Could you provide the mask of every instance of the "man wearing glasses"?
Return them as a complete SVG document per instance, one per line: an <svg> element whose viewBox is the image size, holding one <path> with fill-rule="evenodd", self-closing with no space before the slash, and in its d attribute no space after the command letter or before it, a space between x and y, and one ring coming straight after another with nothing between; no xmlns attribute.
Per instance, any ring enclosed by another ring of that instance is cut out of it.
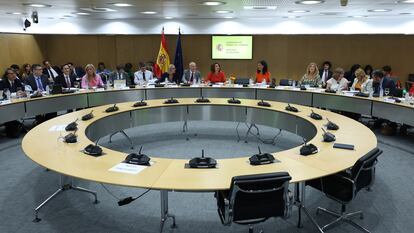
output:
<svg viewBox="0 0 414 233"><path fill-rule="evenodd" d="M30 85L33 91L46 91L46 86L49 85L49 81L47 77L44 75L43 74L43 70L41 65L39 64L35 64L33 65L32 66L32 73L27 79L27 85Z"/></svg>

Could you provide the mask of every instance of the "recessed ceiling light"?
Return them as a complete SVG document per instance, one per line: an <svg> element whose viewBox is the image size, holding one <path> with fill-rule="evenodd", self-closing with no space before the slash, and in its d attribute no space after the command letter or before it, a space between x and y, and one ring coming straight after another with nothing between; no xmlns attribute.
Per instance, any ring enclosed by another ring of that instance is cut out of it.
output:
<svg viewBox="0 0 414 233"><path fill-rule="evenodd" d="M90 13L82 12L77 12L73 14L80 15L90 15Z"/></svg>
<svg viewBox="0 0 414 233"><path fill-rule="evenodd" d="M48 17L47 19L53 20L57 18L54 17Z"/></svg>
<svg viewBox="0 0 414 233"><path fill-rule="evenodd" d="M389 12L392 10L390 9L372 9L368 10L368 12Z"/></svg>
<svg viewBox="0 0 414 233"><path fill-rule="evenodd" d="M308 10L291 10L287 12L291 13L307 13L311 11Z"/></svg>
<svg viewBox="0 0 414 233"><path fill-rule="evenodd" d="M173 17L169 16L167 16L163 18L167 19L173 19Z"/></svg>
<svg viewBox="0 0 414 233"><path fill-rule="evenodd" d="M6 14L13 15L20 15L23 13L17 12L6 12Z"/></svg>
<svg viewBox="0 0 414 233"><path fill-rule="evenodd" d="M320 15L331 16L335 15L339 15L341 13L339 12L321 12Z"/></svg>
<svg viewBox="0 0 414 233"><path fill-rule="evenodd" d="M75 16L69 15L63 15L63 17L68 18L74 17Z"/></svg>
<svg viewBox="0 0 414 233"><path fill-rule="evenodd" d="M249 10L276 10L277 8L277 6L244 6L244 9Z"/></svg>
<svg viewBox="0 0 414 233"><path fill-rule="evenodd" d="M29 6L39 8L52 7L52 5L45 4L33 3L24 3L21 5L25 6Z"/></svg>
<svg viewBox="0 0 414 233"><path fill-rule="evenodd" d="M296 1L295 4L301 4L308 5L321 4L325 2L324 0L303 0L299 1Z"/></svg>
<svg viewBox="0 0 414 233"><path fill-rule="evenodd" d="M205 2L201 2L200 5L213 6L223 5L227 3L224 2L216 1L203 1Z"/></svg>
<svg viewBox="0 0 414 233"><path fill-rule="evenodd" d="M157 14L157 12L153 11L144 11L139 13L144 14L150 15Z"/></svg>
<svg viewBox="0 0 414 233"><path fill-rule="evenodd" d="M397 1L397 3L414 3L414 0L400 0L402 1Z"/></svg>
<svg viewBox="0 0 414 233"><path fill-rule="evenodd" d="M400 15L411 15L412 13L407 12L404 12L400 13Z"/></svg>
<svg viewBox="0 0 414 233"><path fill-rule="evenodd" d="M365 18L368 16L359 15L356 15L352 16L348 16L351 18Z"/></svg>
<svg viewBox="0 0 414 233"><path fill-rule="evenodd" d="M216 10L215 12L219 14L222 14L233 13L233 11L225 10Z"/></svg>
<svg viewBox="0 0 414 233"><path fill-rule="evenodd" d="M112 3L110 4L118 7L129 7L134 5L127 3L126 3Z"/></svg>
<svg viewBox="0 0 414 233"><path fill-rule="evenodd" d="M229 16L227 16L223 18L227 19L233 19L235 17Z"/></svg>
<svg viewBox="0 0 414 233"><path fill-rule="evenodd" d="M285 16L282 18L291 19L300 18L300 16Z"/></svg>

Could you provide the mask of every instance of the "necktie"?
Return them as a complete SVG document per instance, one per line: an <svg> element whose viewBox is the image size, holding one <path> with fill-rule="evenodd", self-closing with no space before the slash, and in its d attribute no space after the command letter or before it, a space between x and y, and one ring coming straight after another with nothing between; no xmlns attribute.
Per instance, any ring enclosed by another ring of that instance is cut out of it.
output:
<svg viewBox="0 0 414 233"><path fill-rule="evenodd" d="M36 78L36 80L37 86L40 91L43 91L44 90L43 87L42 83L40 79L41 78Z"/></svg>
<svg viewBox="0 0 414 233"><path fill-rule="evenodd" d="M327 78L328 80L328 73L326 69L325 71L325 76L324 74L325 78L324 76L324 82Z"/></svg>
<svg viewBox="0 0 414 233"><path fill-rule="evenodd" d="M190 82L193 82L193 74L195 73L191 72L191 75Z"/></svg>
<svg viewBox="0 0 414 233"><path fill-rule="evenodd" d="M66 80L67 88L70 88L71 87L71 83L69 77L70 76L66 76Z"/></svg>
<svg viewBox="0 0 414 233"><path fill-rule="evenodd" d="M121 73L118 73L118 80L121 80Z"/></svg>
<svg viewBox="0 0 414 233"><path fill-rule="evenodd" d="M142 72L144 82L145 80L146 82L145 72Z"/></svg>
<svg viewBox="0 0 414 233"><path fill-rule="evenodd" d="M11 81L11 90L12 90L16 89L14 87L14 81Z"/></svg>

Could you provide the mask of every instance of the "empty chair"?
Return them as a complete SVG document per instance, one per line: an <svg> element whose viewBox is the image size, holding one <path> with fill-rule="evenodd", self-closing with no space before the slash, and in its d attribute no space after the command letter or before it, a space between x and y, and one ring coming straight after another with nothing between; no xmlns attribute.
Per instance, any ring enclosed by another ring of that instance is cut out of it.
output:
<svg viewBox="0 0 414 233"><path fill-rule="evenodd" d="M218 212L219 216L223 225L231 225L232 221L238 224L245 224L250 225L249 229L249 233L253 233L253 228L251 224L259 223L265 221L271 217L277 217L288 218L290 215L292 203L293 199L288 189L289 182L291 178L288 172L280 172L278 173L261 174L255 175L238 176L232 178L230 190L220 191L216 191L215 197L217 198Z"/></svg>
<svg viewBox="0 0 414 233"><path fill-rule="evenodd" d="M363 220L363 213L360 211L349 213L346 212L346 207L356 196L361 189L369 189L373 184L375 176L375 168L377 161L377 157L383 152L379 149L375 149L370 152L359 159L351 169L332 175L318 179L307 181L306 184L324 193L329 198L341 204L341 214L327 209L319 207L317 209L317 214L321 211L337 218L334 221L322 227L322 230L327 230L344 221L350 224L356 228L364 232L369 232L368 230L352 221L352 218L358 216Z"/></svg>

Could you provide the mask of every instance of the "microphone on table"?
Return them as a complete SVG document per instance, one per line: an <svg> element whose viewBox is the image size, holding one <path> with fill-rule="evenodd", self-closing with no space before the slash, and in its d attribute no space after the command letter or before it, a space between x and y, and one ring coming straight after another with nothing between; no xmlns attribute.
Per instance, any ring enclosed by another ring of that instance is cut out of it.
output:
<svg viewBox="0 0 414 233"><path fill-rule="evenodd" d="M336 141L336 139L335 135L329 132L328 132L323 128L322 127L323 133L324 131L323 138L324 142L331 142Z"/></svg>
<svg viewBox="0 0 414 233"><path fill-rule="evenodd" d="M89 145L85 147L83 152L88 155L90 155L96 157L101 156L103 151L102 152L102 148L98 145L99 140L103 137L101 137L96 140L95 144L89 144Z"/></svg>
<svg viewBox="0 0 414 233"><path fill-rule="evenodd" d="M304 144L300 149L300 154L304 156L305 156L317 153L318 152L318 148L315 145L311 144L307 144L307 142L305 138L302 138L304 142Z"/></svg>
<svg viewBox="0 0 414 233"><path fill-rule="evenodd" d="M76 120L68 124L65 128L66 131L73 131L77 130L77 127L78 123L77 125L78 117Z"/></svg>
<svg viewBox="0 0 414 233"><path fill-rule="evenodd" d="M82 116L81 120L82 118L82 121L86 121L93 118L94 117L93 113L94 109L93 111L92 109L90 113L83 116Z"/></svg>

